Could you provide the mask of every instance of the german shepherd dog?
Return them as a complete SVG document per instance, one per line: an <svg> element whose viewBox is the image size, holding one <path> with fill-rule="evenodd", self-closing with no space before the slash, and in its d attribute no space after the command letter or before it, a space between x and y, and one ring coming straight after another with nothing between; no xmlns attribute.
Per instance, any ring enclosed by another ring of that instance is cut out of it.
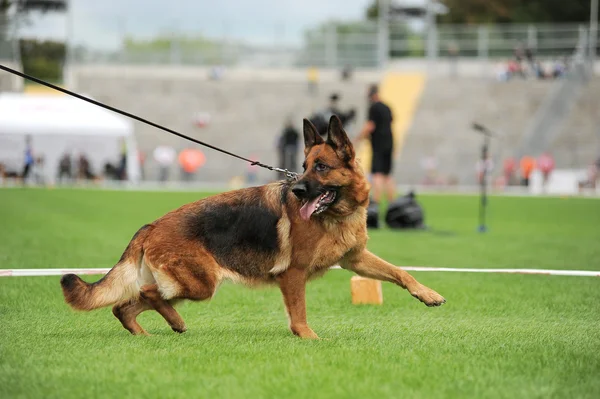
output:
<svg viewBox="0 0 600 399"><path fill-rule="evenodd" d="M291 331L299 337L317 339L317 335L306 322L305 287L308 280L322 275L334 264L366 277L395 283L428 306L438 306L446 302L442 296L417 281L405 271L379 258L367 250L366 211L369 199L369 185L355 156L354 149L337 116L332 116L325 141L309 120L304 120L305 161L303 175L295 182L280 181L262 186L227 192L185 205L142 227L133 237L117 264L99 282L88 284L73 274L62 276L61 285L67 303L76 310L89 310L113 305L113 313L131 334L147 334L135 318L145 310L154 310L163 316L173 330L180 333L186 331L186 325L172 305L183 299L200 301L212 298L222 280L227 279L252 285L267 283L277 284L282 292Z"/></svg>

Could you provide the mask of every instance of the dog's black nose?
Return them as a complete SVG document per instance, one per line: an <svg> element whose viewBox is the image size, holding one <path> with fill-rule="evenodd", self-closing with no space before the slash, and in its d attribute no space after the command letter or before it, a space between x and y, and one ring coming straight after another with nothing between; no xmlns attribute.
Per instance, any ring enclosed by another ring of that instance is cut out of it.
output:
<svg viewBox="0 0 600 399"><path fill-rule="evenodd" d="M307 193L308 189L306 183L302 182L298 182L292 187L292 191L297 198L303 198L306 193Z"/></svg>

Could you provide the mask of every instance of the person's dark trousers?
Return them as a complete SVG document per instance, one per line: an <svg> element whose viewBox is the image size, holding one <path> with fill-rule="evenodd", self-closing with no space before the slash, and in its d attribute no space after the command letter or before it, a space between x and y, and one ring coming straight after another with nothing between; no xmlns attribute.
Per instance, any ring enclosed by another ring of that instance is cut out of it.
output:
<svg viewBox="0 0 600 399"><path fill-rule="evenodd" d="M297 167L297 148L294 146L287 146L284 148L283 161L283 168L291 171L295 171Z"/></svg>
<svg viewBox="0 0 600 399"><path fill-rule="evenodd" d="M161 166L159 170L159 181L162 182L166 182L168 179L169 171L169 167Z"/></svg>

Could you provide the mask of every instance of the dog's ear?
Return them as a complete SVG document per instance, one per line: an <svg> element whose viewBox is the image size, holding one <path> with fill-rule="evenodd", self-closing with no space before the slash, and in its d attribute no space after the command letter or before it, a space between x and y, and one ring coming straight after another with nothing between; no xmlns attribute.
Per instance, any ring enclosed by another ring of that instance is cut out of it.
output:
<svg viewBox="0 0 600 399"><path fill-rule="evenodd" d="M343 128L342 123L337 115L332 115L329 122L327 139L326 143L334 149L340 158L347 162L353 159L355 155L354 149L352 144Z"/></svg>
<svg viewBox="0 0 600 399"><path fill-rule="evenodd" d="M305 155L311 147L318 144L323 144L323 140L319 134L316 128L306 117L303 121L303 129L305 148Z"/></svg>

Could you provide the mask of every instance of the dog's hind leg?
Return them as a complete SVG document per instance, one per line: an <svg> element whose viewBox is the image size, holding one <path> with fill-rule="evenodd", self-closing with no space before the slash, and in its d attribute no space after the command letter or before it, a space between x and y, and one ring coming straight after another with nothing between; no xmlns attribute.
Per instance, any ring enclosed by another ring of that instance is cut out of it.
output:
<svg viewBox="0 0 600 399"><path fill-rule="evenodd" d="M152 308L162 315L174 331L181 333L186 331L186 326L182 318L172 306L176 301L187 299L197 301L208 299L212 297L220 281L218 273L219 267L214 258L201 249L188 247L186 256L164 252L164 246L149 247L146 251L143 263L151 272L153 279L152 283L147 282L140 287L140 295Z"/></svg>
<svg viewBox="0 0 600 399"><path fill-rule="evenodd" d="M149 285L141 286L140 293L141 297L168 322L173 331L180 333L184 333L187 329L183 320L176 310L174 308L169 301L165 300L161 295L156 284Z"/></svg>
<svg viewBox="0 0 600 399"><path fill-rule="evenodd" d="M124 328L131 332L134 335L149 335L139 324L136 320L137 316L144 311L152 309L152 308L143 298L137 298L121 304L115 305L113 308L113 313L119 320L122 324Z"/></svg>

